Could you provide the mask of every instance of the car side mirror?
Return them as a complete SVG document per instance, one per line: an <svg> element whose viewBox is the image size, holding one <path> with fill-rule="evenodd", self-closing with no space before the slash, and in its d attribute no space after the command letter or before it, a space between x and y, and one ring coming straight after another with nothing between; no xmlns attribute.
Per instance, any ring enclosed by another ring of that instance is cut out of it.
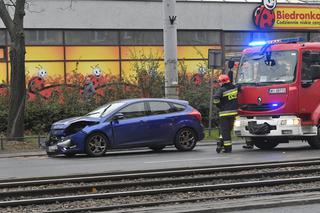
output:
<svg viewBox="0 0 320 213"><path fill-rule="evenodd" d="M311 86L313 82L312 80L302 80L301 85L303 88L307 88Z"/></svg>
<svg viewBox="0 0 320 213"><path fill-rule="evenodd" d="M120 120L125 118L123 113L117 113L113 116L112 121Z"/></svg>

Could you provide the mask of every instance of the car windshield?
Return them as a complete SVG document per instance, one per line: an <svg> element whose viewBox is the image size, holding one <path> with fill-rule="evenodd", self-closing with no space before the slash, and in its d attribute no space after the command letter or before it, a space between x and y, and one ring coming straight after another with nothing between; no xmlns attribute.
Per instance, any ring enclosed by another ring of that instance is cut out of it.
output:
<svg viewBox="0 0 320 213"><path fill-rule="evenodd" d="M112 102L114 103L109 103L102 106L96 109L91 112L90 112L85 116L92 117L96 117L96 118L105 116L112 112L118 108L124 105L124 103L120 102Z"/></svg>
<svg viewBox="0 0 320 213"><path fill-rule="evenodd" d="M261 85L276 83L283 83L292 82L295 78L295 72L297 61L297 51L270 51L268 52L260 53L256 53L246 54L242 56L238 69L236 82L239 84L263 84Z"/></svg>

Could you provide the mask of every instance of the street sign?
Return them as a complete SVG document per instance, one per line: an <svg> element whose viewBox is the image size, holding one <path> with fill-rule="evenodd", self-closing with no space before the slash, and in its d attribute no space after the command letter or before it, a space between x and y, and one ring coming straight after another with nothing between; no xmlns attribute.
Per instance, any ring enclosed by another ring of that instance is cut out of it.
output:
<svg viewBox="0 0 320 213"><path fill-rule="evenodd" d="M224 65L222 62L222 56L223 58L222 52L221 50L211 49L209 49L208 52L208 68L213 69L222 69Z"/></svg>

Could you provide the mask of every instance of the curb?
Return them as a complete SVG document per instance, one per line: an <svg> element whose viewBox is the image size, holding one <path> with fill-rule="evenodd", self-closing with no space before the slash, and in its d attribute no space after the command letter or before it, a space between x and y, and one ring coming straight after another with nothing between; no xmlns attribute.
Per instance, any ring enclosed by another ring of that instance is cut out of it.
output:
<svg viewBox="0 0 320 213"><path fill-rule="evenodd" d="M0 153L0 159L3 158L8 158L23 157L27 157L46 156L47 155L45 151L44 151L38 150L40 151L28 152L22 152L4 153ZM197 143L197 146L216 146L216 145L218 141L214 140L202 140L202 141ZM111 152L124 151L144 150L146 150L147 149L143 147L141 148L123 149L119 149L111 151ZM245 143L242 141L236 141L232 143L234 144L232 145L237 145Z"/></svg>

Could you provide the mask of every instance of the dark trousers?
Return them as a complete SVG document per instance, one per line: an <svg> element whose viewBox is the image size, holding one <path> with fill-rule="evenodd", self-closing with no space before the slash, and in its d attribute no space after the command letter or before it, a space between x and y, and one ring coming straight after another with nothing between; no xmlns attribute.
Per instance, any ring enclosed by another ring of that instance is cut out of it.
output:
<svg viewBox="0 0 320 213"><path fill-rule="evenodd" d="M226 142L231 145L231 132L233 128L235 117L236 116L223 116L221 117L220 118L220 133L222 136L223 141Z"/></svg>

